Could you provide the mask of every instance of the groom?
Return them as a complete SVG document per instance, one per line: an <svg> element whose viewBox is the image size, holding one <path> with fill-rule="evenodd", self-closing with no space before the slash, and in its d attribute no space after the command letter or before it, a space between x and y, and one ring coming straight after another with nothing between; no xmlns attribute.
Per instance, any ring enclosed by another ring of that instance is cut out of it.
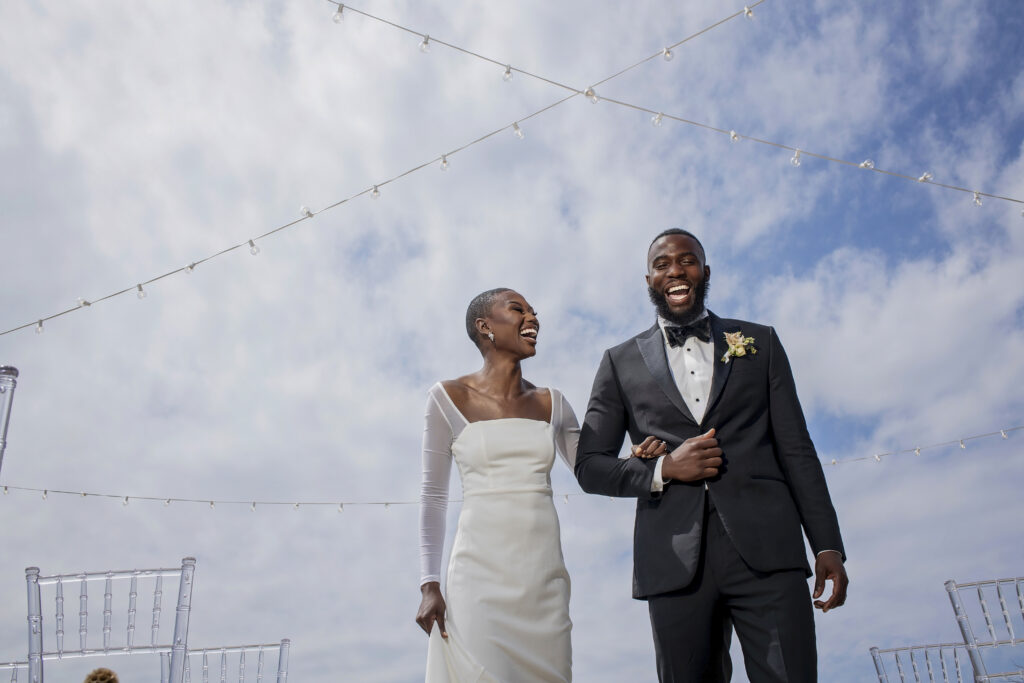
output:
<svg viewBox="0 0 1024 683"><path fill-rule="evenodd" d="M658 235L648 249L646 281L659 318L653 327L606 351L598 369L580 437L575 473L583 489L594 494L637 497L634 543L633 597L648 601L660 681L684 683L728 679L727 629L730 620L743 649L746 670L752 683L817 681L817 663L812 603L824 612L844 604L848 582L843 544L823 472L806 427L787 357L773 327L718 317L704 308L710 275L702 245L692 233L673 228ZM665 454L656 459L618 458L626 432L635 445L650 436L665 443ZM801 527L816 558L813 597L805 581L810 574ZM833 582L831 597L820 601L827 579Z"/></svg>

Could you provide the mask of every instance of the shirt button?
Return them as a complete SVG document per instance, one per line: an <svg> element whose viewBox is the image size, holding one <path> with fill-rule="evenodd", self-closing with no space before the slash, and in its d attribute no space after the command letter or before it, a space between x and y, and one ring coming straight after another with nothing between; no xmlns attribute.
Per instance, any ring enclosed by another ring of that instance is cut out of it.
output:
<svg viewBox="0 0 1024 683"><path fill-rule="evenodd" d="M694 371L690 371L690 373L691 375L695 374Z"/></svg>
<svg viewBox="0 0 1024 683"><path fill-rule="evenodd" d="M698 398L694 399L697 401L695 402L699 402L701 400Z"/></svg>
<svg viewBox="0 0 1024 683"><path fill-rule="evenodd" d="M689 352L690 352L690 348L686 348L686 351Z"/></svg>

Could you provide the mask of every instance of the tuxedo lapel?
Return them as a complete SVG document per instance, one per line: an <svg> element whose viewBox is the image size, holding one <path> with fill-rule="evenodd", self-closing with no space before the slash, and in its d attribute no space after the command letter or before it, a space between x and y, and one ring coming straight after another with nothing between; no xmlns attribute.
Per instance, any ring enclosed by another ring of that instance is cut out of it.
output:
<svg viewBox="0 0 1024 683"><path fill-rule="evenodd" d="M646 334L636 340L639 350L646 366L656 382L673 405L692 422L696 423L695 419L682 398L668 365L663 335L660 326L655 324Z"/></svg>
<svg viewBox="0 0 1024 683"><path fill-rule="evenodd" d="M728 344L725 339L725 333L732 330L727 330L719 317L709 312L712 339L714 346L713 371L712 380L707 411L710 412L719 398L729 376L733 363L731 362L726 363L721 360L728 350Z"/></svg>

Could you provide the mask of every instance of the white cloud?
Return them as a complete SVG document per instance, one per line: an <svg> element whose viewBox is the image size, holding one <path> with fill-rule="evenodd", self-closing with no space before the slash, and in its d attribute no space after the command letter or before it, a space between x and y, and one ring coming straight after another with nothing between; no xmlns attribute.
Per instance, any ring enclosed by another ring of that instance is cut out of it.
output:
<svg viewBox="0 0 1024 683"><path fill-rule="evenodd" d="M963 195L811 159L794 169L789 152L671 122L655 129L647 114L579 98L523 123L523 141L506 132L450 157L449 170L425 169L264 240L257 258L243 248L149 285L143 302L130 293L0 339L0 361L22 369L1 482L42 488L249 500L415 500L424 391L434 380L473 371L480 360L463 332L464 307L476 292L498 285L516 286L539 308L543 328L539 355L525 367L529 379L561 387L582 415L600 352L651 323L643 281L643 252L653 233L677 224L699 231L712 254L714 311L774 323L787 345L814 436L838 456L856 456L989 431L1020 419L1021 343L1021 208ZM505 84L500 68L435 47L423 56L416 37L352 14L335 26L330 4L218 3L47 7L11 2L0 9L6 37L0 45L1 328L6 329L167 272L295 219L301 204L318 210L533 112L565 92L518 74ZM608 84L598 92L742 133L916 174L929 167L938 180L1021 196L1020 98L1013 58L987 50L1008 28L969 2L949 0L920 14L886 6L760 5L753 21L735 20ZM24 657L23 567L35 563L47 572L176 564L184 554L198 556L193 644L293 639L293 680L413 681L421 677L425 642L414 623L418 561L415 507L233 508L51 497L10 491L0 564L0 661ZM941 580L1019 574L1022 556L999 522L1018 518L1014 437L827 470L849 548L853 589L849 606L818 620L823 681L859 681L872 674L866 647L954 637ZM366 10L580 88L736 10L712 2L671 8L646 2L598 11L584 3L446 4L375 2ZM645 606L629 599L631 503L576 496L559 506L572 585L578 681L654 680ZM567 471L553 474L559 492L579 491Z"/></svg>

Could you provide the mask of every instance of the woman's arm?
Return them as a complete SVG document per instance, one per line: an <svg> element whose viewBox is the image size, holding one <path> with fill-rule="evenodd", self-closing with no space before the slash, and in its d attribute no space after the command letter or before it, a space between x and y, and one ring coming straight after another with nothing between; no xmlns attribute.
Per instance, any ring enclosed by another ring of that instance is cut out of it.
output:
<svg viewBox="0 0 1024 683"><path fill-rule="evenodd" d="M429 634L434 621L438 622L443 637L447 637L444 626L445 603L440 591L440 571L445 533L448 492L452 458L451 454L452 430L432 394L427 401L422 451L422 480L420 500L420 553L422 602L416 618L417 623Z"/></svg>

